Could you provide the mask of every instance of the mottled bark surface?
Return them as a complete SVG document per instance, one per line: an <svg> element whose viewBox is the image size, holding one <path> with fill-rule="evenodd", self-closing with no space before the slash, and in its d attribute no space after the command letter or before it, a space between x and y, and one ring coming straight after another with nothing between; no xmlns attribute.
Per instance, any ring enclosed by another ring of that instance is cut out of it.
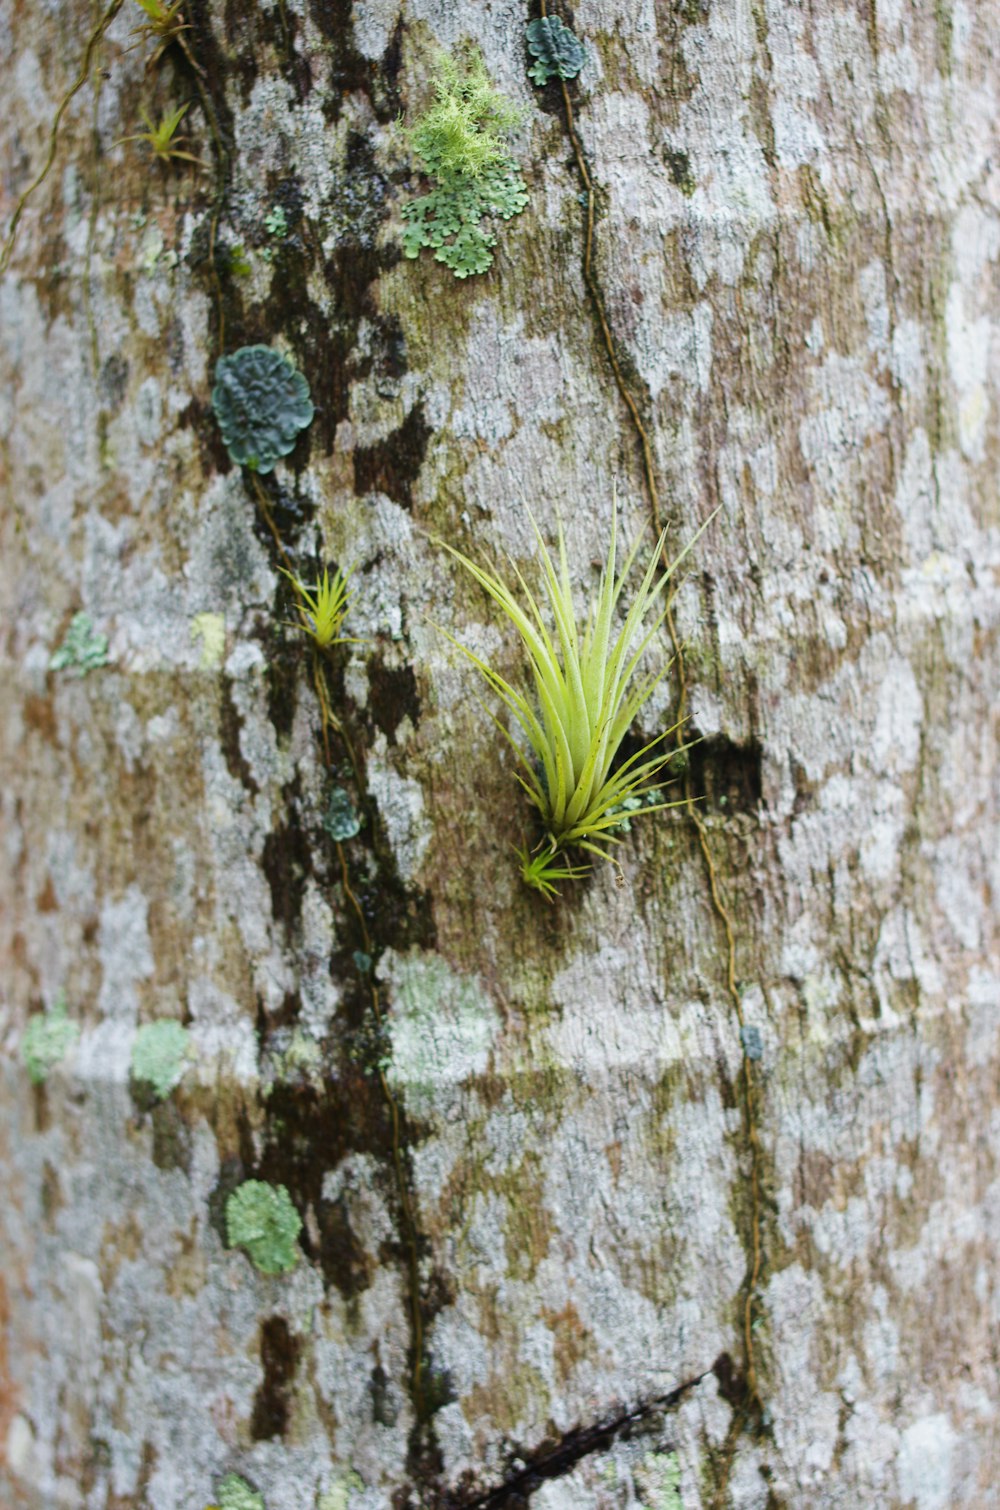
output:
<svg viewBox="0 0 1000 1510"><path fill-rule="evenodd" d="M527 823L509 760L437 624L518 667L494 612L429 539L531 558L526 499L548 533L562 515L582 596L605 550L615 478L630 532L650 525L639 454L582 282L580 187L555 86L533 91L524 71L525 6L416 0L189 1L191 56L129 48L139 8L126 0L65 115L52 174L28 203L0 297L2 999L0 1497L5 1505L203 1510L225 1472L239 1472L275 1510L527 1504L548 1510L672 1507L675 1463L683 1506L985 1506L1000 1481L997 1411L1000 1007L998 345L1000 5L579 0L571 18L590 55L572 95L600 200L595 265L679 545L718 506L679 592L706 838L733 926L738 994L763 1050L755 1064L762 1262L751 1311L760 1409L747 1405L743 1312L755 1217L739 1026L726 979L726 941L695 827L683 809L634 827L620 859L549 907L522 889L510 847ZM399 207L418 186L393 120L423 103L435 47L475 39L497 84L528 110L516 142L531 202L503 231L493 271L463 283L429 258L399 259ZM208 403L222 317L225 349L260 341L289 352L312 384L317 419L264 487L286 551L307 578L321 561L358 562L353 646L336 663L333 710L353 736L367 796L334 737L325 770L316 691L260 504L222 446ZM45 157L49 127L101 12L80 0L0 0L2 225ZM224 1198L246 1176L286 1185L304 1221L297 1268L269 1278L224 1244ZM136 1028L164 1016L189 1025L198 1057L173 1095L154 1108L129 1079ZM28 1017L62 993L81 1037L42 1086L32 1087L20 1054ZM122 136L189 98L188 136L207 167L160 166ZM108 665L77 678L48 664L78 609L109 639ZM366 822L339 856L321 821L332 782L352 791ZM283 240L264 225L277 204L289 225ZM661 727L676 686L645 720Z"/></svg>

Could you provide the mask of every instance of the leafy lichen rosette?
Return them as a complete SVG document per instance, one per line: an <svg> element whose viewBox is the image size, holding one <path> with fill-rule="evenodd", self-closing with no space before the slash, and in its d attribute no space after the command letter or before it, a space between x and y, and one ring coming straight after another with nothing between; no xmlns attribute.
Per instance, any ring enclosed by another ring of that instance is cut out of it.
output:
<svg viewBox="0 0 1000 1510"><path fill-rule="evenodd" d="M211 401L225 444L234 462L262 473L270 472L279 458L291 453L300 431L311 423L314 413L308 381L285 357L265 345L255 345L242 348L218 361Z"/></svg>

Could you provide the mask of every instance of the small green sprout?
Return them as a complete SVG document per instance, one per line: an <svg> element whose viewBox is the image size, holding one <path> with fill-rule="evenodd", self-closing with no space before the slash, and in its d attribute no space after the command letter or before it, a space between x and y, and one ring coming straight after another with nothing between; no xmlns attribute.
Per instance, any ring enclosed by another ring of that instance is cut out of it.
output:
<svg viewBox="0 0 1000 1510"><path fill-rule="evenodd" d="M62 643L49 660L49 669L54 670L70 669L75 676L82 677L92 670L105 666L108 661L108 641L106 636L97 632L90 617L84 612L78 612L73 618Z"/></svg>
<svg viewBox="0 0 1000 1510"><path fill-rule="evenodd" d="M302 622L300 626L320 650L331 649L334 645L360 642L339 634L352 600L346 588L355 569L351 569L345 574L338 567L331 578L326 567L319 582L313 587L309 587L288 571L281 568L293 585Z"/></svg>
<svg viewBox="0 0 1000 1510"><path fill-rule="evenodd" d="M43 1083L52 1069L57 1065L79 1037L79 1026L68 1018L68 1011L64 996L60 993L49 1011L32 1016L25 1030L21 1045L22 1058L32 1083L38 1085Z"/></svg>
<svg viewBox="0 0 1000 1510"><path fill-rule="evenodd" d="M160 43L146 64L147 70L155 65L170 45L180 37L181 33L189 29L180 13L184 0L177 0L171 5L164 4L162 0L135 0L147 18L145 23L133 31L133 35L138 36L140 40L151 39Z"/></svg>
<svg viewBox="0 0 1000 1510"><path fill-rule="evenodd" d="M447 54L439 59L434 102L405 134L406 140L434 185L429 193L403 206L402 246L405 257L416 258L424 247L434 248L435 259L445 264L460 278L486 271L492 263L497 234L482 223L488 216L509 219L522 211L529 197L517 165L511 155L507 137L521 119L522 112L491 86L480 53L472 50L464 67Z"/></svg>
<svg viewBox="0 0 1000 1510"><path fill-rule="evenodd" d="M568 880L576 880L589 874L591 867L571 865L557 851L547 847L532 854L524 847L514 849L521 863L521 877L527 886L538 891L549 900L554 899L558 894L557 882Z"/></svg>
<svg viewBox="0 0 1000 1510"><path fill-rule="evenodd" d="M149 129L145 132L134 134L120 139L119 144L135 141L142 141L148 144L156 159L166 164L175 159L184 160L203 166L202 160L180 148L179 144L185 138L176 136L177 128L190 106L189 102L178 109L168 112L158 123L153 121L144 108L140 112L143 119Z"/></svg>
<svg viewBox="0 0 1000 1510"><path fill-rule="evenodd" d="M634 720L673 664L668 659L658 670L642 675L638 669L668 613L667 589L673 574L706 525L665 572L658 569L665 536L659 538L621 627L615 632L615 616L640 547L638 538L617 572L617 514L615 510L608 556L595 599L582 626L575 611L563 533L560 526L558 569L531 519L541 558L548 612L545 616L519 570L514 569L524 603L499 576L443 542L445 548L491 596L517 631L532 674L537 705L469 649L447 636L470 659L512 715L526 742L527 751L501 726L521 768L518 778L540 815L554 852L574 846L610 859L608 847L621 841L613 831L620 826L622 805L633 797L645 798L676 753L656 748L676 729L668 729L616 767L619 749ZM661 811L678 803L655 802L640 809L644 813Z"/></svg>
<svg viewBox="0 0 1000 1510"><path fill-rule="evenodd" d="M533 19L526 28L528 50L535 60L527 70L535 85L544 85L552 77L571 79L579 73L586 60L586 51L574 33L556 15Z"/></svg>
<svg viewBox="0 0 1000 1510"><path fill-rule="evenodd" d="M264 225L269 234L279 239L283 239L288 233L288 223L285 210L279 205L274 205L264 219Z"/></svg>
<svg viewBox="0 0 1000 1510"><path fill-rule="evenodd" d="M177 1020L163 1019L140 1027L133 1044L131 1059L132 1074L136 1080L144 1082L150 1086L157 1100L163 1101L180 1081L183 1076L190 1043L190 1034Z"/></svg>
<svg viewBox="0 0 1000 1510"><path fill-rule="evenodd" d="M230 1247L244 1247L258 1271L271 1275L283 1273L293 1268L297 1259L297 1239L302 1227L301 1219L284 1185L274 1186L262 1181L247 1180L231 1193L226 1204L226 1220Z"/></svg>

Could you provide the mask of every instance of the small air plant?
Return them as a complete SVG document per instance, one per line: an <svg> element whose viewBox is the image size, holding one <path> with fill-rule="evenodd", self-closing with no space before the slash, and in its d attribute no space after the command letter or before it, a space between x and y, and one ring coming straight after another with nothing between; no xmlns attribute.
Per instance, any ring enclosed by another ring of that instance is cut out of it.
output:
<svg viewBox="0 0 1000 1510"><path fill-rule="evenodd" d="M664 571L658 570L665 537L661 534L619 629L614 621L641 544L637 538L619 571L617 565L617 518L614 514L609 550L598 590L582 627L577 619L562 528L559 532L558 566L553 560L533 519L532 524L541 555L547 614L515 566L519 596L499 576L445 543L445 548L492 597L516 630L531 671L535 700L504 679L493 667L448 635L476 667L510 712L524 739L521 744L500 724L521 769L517 777L540 816L548 840L533 857L520 851L523 879L549 896L556 880L572 879L563 851L576 848L609 859L609 847L618 843L623 803L646 796L677 751L661 749L673 726L616 766L620 747L634 720L669 671L672 660L644 675L639 667L668 614L668 587L673 574L701 532ZM636 816L663 810L679 803L655 800L633 811Z"/></svg>
<svg viewBox="0 0 1000 1510"><path fill-rule="evenodd" d="M313 587L307 586L289 571L282 569L292 584L302 622L292 627L301 628L313 641L318 650L325 651L336 645L363 642L339 634L352 600L346 586L355 571L353 567L345 573L338 567L332 577L325 567L320 581Z"/></svg>
<svg viewBox="0 0 1000 1510"><path fill-rule="evenodd" d="M135 0L147 18L144 24L134 29L132 34L142 41L149 40L157 41L158 45L146 64L147 71L159 61L163 54L189 27L180 13L184 0L176 0L171 6L160 0Z"/></svg>
<svg viewBox="0 0 1000 1510"><path fill-rule="evenodd" d="M156 124L144 109L139 113L150 130L121 138L119 144L134 141L141 141L147 143L158 161L168 165L172 160L185 160L204 167L202 160L178 146L185 138L176 136L177 128L190 106L190 102L168 113Z"/></svg>
<svg viewBox="0 0 1000 1510"><path fill-rule="evenodd" d="M521 864L521 877L526 886L539 892L550 901L558 895L558 882L579 879L589 874L591 867L587 865L579 866L571 864L549 844L531 853L526 846L514 847Z"/></svg>

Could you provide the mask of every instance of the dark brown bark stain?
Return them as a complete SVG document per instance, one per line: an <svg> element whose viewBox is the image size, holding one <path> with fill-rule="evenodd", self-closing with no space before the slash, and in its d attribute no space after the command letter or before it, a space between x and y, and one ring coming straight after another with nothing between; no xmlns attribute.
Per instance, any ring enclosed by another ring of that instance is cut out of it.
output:
<svg viewBox="0 0 1000 1510"><path fill-rule="evenodd" d="M291 1392L300 1355L300 1343L291 1335L285 1318L275 1315L264 1321L261 1328L260 1356L264 1377L256 1393L251 1420L251 1436L254 1441L270 1440L284 1435L288 1424Z"/></svg>

